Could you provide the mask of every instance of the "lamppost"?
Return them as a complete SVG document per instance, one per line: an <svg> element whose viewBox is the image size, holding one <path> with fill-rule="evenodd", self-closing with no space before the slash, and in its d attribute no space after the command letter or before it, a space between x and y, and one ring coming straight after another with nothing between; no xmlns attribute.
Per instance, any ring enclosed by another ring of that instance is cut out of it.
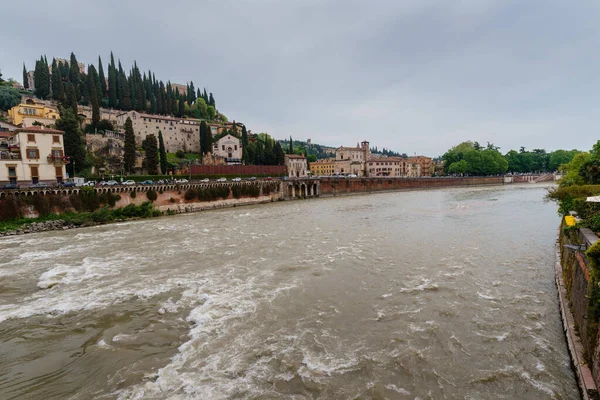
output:
<svg viewBox="0 0 600 400"><path fill-rule="evenodd" d="M123 182L123 178L124 170L123 171L124 165L123 161L122 159L120 163L121 165L121 182Z"/></svg>

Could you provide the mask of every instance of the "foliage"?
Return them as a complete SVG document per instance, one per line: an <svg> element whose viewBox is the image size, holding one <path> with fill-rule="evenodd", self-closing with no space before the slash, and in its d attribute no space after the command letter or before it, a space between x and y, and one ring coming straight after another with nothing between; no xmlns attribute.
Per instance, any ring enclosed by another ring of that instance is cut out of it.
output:
<svg viewBox="0 0 600 400"><path fill-rule="evenodd" d="M184 197L187 201L191 201L197 199L200 201L213 201L221 199L225 199L229 197L230 191L228 186L219 186L215 187L200 187L195 189L193 188L187 190Z"/></svg>
<svg viewBox="0 0 600 400"><path fill-rule="evenodd" d="M183 150L178 150L176 153L176 157L181 159L185 158L185 154Z"/></svg>
<svg viewBox="0 0 600 400"><path fill-rule="evenodd" d="M73 175L88 167L88 164L86 158L86 150L84 138L80 126L78 117L71 108L60 107L60 119L56 121L56 128L65 132L63 136L65 155L70 158L70 165Z"/></svg>
<svg viewBox="0 0 600 400"><path fill-rule="evenodd" d="M161 131L159 130L158 140L159 142L159 155L160 171L163 175L167 173L168 166L168 162L167 157L163 136Z"/></svg>
<svg viewBox="0 0 600 400"><path fill-rule="evenodd" d="M246 185L236 184L231 187L232 194L234 198L238 199L242 197L258 197L260 194L260 187L257 185Z"/></svg>
<svg viewBox="0 0 600 400"><path fill-rule="evenodd" d="M153 133L147 136L142 145L145 151L145 160L144 158L145 165L149 174L154 175L158 174L158 166L159 162L158 157L158 145L156 137Z"/></svg>
<svg viewBox="0 0 600 400"><path fill-rule="evenodd" d="M36 63L34 72L35 90L35 95L41 99L45 99L49 98L50 92L50 78L49 67L43 55Z"/></svg>
<svg viewBox="0 0 600 400"><path fill-rule="evenodd" d="M21 100L21 96L18 90L10 86L6 85L0 85L0 110L7 111L13 107L19 104Z"/></svg>
<svg viewBox="0 0 600 400"><path fill-rule="evenodd" d="M157 192L155 190L151 189L146 192L146 197L147 197L149 201L153 202L153 201L157 200L158 196Z"/></svg>
<svg viewBox="0 0 600 400"><path fill-rule="evenodd" d="M109 130L113 132L114 128L113 124L109 120L103 119L99 121L97 125L97 130L100 131L105 131Z"/></svg>
<svg viewBox="0 0 600 400"><path fill-rule="evenodd" d="M477 142L472 142L468 141L460 144L447 151L443 156L445 173L453 173L450 171L462 171L469 175L490 175L503 174L508 169L508 163L506 160L494 145L489 143L486 148L481 147ZM459 163L457 166L453 166L454 163ZM460 163L462 160L466 163Z"/></svg>
<svg viewBox="0 0 600 400"><path fill-rule="evenodd" d="M125 123L124 128L125 132L124 147L123 161L125 170L129 173L133 172L134 165L135 167L136 153L135 136L131 119L128 117Z"/></svg>

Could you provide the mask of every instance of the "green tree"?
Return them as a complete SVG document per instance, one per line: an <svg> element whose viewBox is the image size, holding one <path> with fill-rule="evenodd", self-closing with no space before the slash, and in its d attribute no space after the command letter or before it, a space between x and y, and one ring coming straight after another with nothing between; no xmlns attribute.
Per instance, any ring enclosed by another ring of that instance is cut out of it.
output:
<svg viewBox="0 0 600 400"><path fill-rule="evenodd" d="M108 69L108 101L109 107L116 108L118 104L117 89L117 73L114 60L113 54L111 51L111 60Z"/></svg>
<svg viewBox="0 0 600 400"><path fill-rule="evenodd" d="M131 119L128 117L126 121L124 126L125 134L124 147L123 162L125 170L129 173L132 172L135 165L136 157L136 151L135 136Z"/></svg>
<svg viewBox="0 0 600 400"><path fill-rule="evenodd" d="M468 166L467 161L463 159L463 160L458 161L453 163L449 166L448 172L451 174L461 174L461 175L466 173Z"/></svg>
<svg viewBox="0 0 600 400"><path fill-rule="evenodd" d="M100 85L99 99L102 100L105 96L106 98L107 90L107 86L104 72L101 58L99 55L98 60L98 73Z"/></svg>
<svg viewBox="0 0 600 400"><path fill-rule="evenodd" d="M568 164L580 152L577 150L557 150L549 154L548 169L550 171L557 171L561 165Z"/></svg>
<svg viewBox="0 0 600 400"><path fill-rule="evenodd" d="M76 113L72 108L66 107L60 107L60 119L56 121L56 128L64 132L63 136L65 155L70 158L70 165L73 176L74 175L88 167L86 153L85 140L80 126L80 122Z"/></svg>
<svg viewBox="0 0 600 400"><path fill-rule="evenodd" d="M54 58L52 66L52 76L51 80L52 84L52 98L57 101L64 102L65 100L65 92L63 84L62 79L58 65Z"/></svg>
<svg viewBox="0 0 600 400"><path fill-rule="evenodd" d="M24 62L23 64L23 86L26 90L27 89L29 88L28 75Z"/></svg>
<svg viewBox="0 0 600 400"><path fill-rule="evenodd" d="M201 155L207 154L212 152L212 148L213 142L212 133L210 128L205 121L202 121L200 127L200 137Z"/></svg>
<svg viewBox="0 0 600 400"><path fill-rule="evenodd" d="M36 66L34 71L35 91L36 96L42 99L48 99L50 94L50 87L49 72L48 67L43 58L36 62Z"/></svg>
<svg viewBox="0 0 600 400"><path fill-rule="evenodd" d="M79 101L81 97L81 83L79 67L78 62L73 52L72 52L70 57L69 68L69 80L74 87L75 92L76 96L76 100Z"/></svg>
<svg viewBox="0 0 600 400"><path fill-rule="evenodd" d="M248 134L245 125L242 125L242 135L241 139L242 145L243 148L247 146L248 144Z"/></svg>
<svg viewBox="0 0 600 400"><path fill-rule="evenodd" d="M13 107L20 104L21 96L18 90L10 86L6 85L0 85L0 110L7 111Z"/></svg>
<svg viewBox="0 0 600 400"><path fill-rule="evenodd" d="M159 143L159 151L160 163L161 173L163 174L167 174L167 169L168 165L166 152L162 133L159 129L158 139Z"/></svg>
<svg viewBox="0 0 600 400"><path fill-rule="evenodd" d="M144 143L145 157L145 164L149 175L156 175L158 172L158 164L159 164L157 147L158 147L156 136L153 134L151 134L146 136Z"/></svg>
<svg viewBox="0 0 600 400"><path fill-rule="evenodd" d="M275 144L274 149L275 158L276 162L276 165L284 165L285 161L285 154L281 145L279 141L278 140Z"/></svg>
<svg viewBox="0 0 600 400"><path fill-rule="evenodd" d="M91 84L90 87L91 92L90 96L92 112L92 123L91 123L94 128L97 128L100 121L100 114L98 94L97 93L95 84Z"/></svg>
<svg viewBox="0 0 600 400"><path fill-rule="evenodd" d="M293 140L291 136L290 135L289 145L288 154L294 154L293 144Z"/></svg>

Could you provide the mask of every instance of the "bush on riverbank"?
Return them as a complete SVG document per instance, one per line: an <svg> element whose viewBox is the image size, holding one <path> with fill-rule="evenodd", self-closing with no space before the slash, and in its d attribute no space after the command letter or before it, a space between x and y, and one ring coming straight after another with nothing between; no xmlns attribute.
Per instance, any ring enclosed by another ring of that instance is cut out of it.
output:
<svg viewBox="0 0 600 400"><path fill-rule="evenodd" d="M242 197L258 197L260 194L260 188L256 185L244 185L236 184L232 186L232 194L235 199L238 199Z"/></svg>
<svg viewBox="0 0 600 400"><path fill-rule="evenodd" d="M587 197L600 195L600 185L575 185L573 186L561 186L549 189L547 196L547 199L557 201L559 208L558 212L562 215L568 215L569 211L576 211L581 218L586 218L600 212L600 203L590 203L586 202Z"/></svg>
<svg viewBox="0 0 600 400"><path fill-rule="evenodd" d="M140 205L130 204L124 208L110 209L106 206L98 209L92 212L70 212L63 214L56 214L52 213L47 215L35 218L24 218L14 219L10 221L0 222L0 232L3 232L21 229L33 223L45 222L55 220L62 220L67 225L79 226L92 225L127 219L140 218L148 218L162 215L161 211L153 209L151 202L145 202Z"/></svg>

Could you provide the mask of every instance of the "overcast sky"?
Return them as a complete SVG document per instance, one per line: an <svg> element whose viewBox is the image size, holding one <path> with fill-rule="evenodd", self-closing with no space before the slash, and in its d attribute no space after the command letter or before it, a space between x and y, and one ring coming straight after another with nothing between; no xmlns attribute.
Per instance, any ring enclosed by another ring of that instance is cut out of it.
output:
<svg viewBox="0 0 600 400"><path fill-rule="evenodd" d="M31 70L39 56L68 58L72 50L80 62L96 64L100 54L106 69L111 49L127 70L135 59L142 70L152 69L160 80L204 86L215 95L219 111L256 132L267 132L277 138L309 139L330 146L353 145L362 140L408 154L442 155L447 148L466 140L495 143L504 153L512 148L590 148L600 137L600 2L593 0L560 1L548 0L291 0L137 1L125 0L81 1L58 0L37 2L32 9L18 2L5 2L0 8L5 17L0 25L0 68L5 76L22 81L22 62Z"/></svg>

